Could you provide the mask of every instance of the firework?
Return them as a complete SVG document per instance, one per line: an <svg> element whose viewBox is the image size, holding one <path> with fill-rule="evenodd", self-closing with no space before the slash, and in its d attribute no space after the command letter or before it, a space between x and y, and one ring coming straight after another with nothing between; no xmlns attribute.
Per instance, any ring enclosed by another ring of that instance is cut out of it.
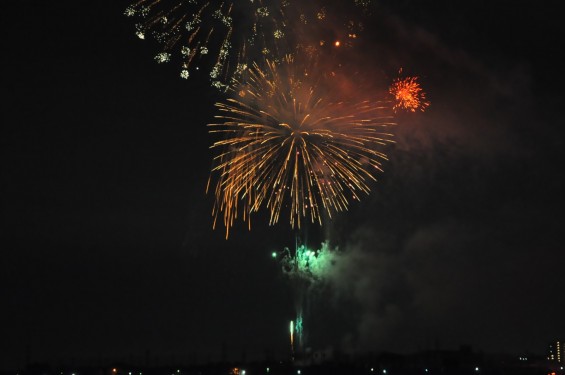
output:
<svg viewBox="0 0 565 375"><path fill-rule="evenodd" d="M162 46L162 50L156 55L155 60L161 63L170 61L174 55L180 55L181 65L181 78L188 78L193 70L198 68L198 62L207 68L214 86L224 88L234 74L240 73L246 68L244 56L249 48L264 54L269 54L273 41L284 38L285 32L282 11L288 4L285 0L272 2L267 5L263 0L250 1L188 0L139 0L126 8L125 15L140 20L136 25L136 35L142 39L150 38L155 40Z"/></svg>
<svg viewBox="0 0 565 375"><path fill-rule="evenodd" d="M221 113L215 117L221 122L209 125L211 133L222 134L225 138L214 143L212 148L220 150L215 159L216 164L210 176L218 176L215 188L214 227L219 216L223 216L227 236L239 213L250 227L250 214L258 211L263 205L270 211L270 225L277 223L283 210L288 212L291 226L300 228L302 217L322 225L322 213L331 218L333 213L347 210L351 200L359 200L361 195L370 193L369 182L376 180L375 175L382 170L382 162L387 157L381 149L393 140L388 130L392 124L389 104L372 100L351 103L345 102L329 101L331 87L315 78L310 69L315 70L315 65L296 64L292 57L288 56L280 63L268 62L265 70L256 65L250 69L248 81L237 86L237 96L215 104Z"/></svg>
<svg viewBox="0 0 565 375"><path fill-rule="evenodd" d="M300 53L314 54L329 53L333 55L333 51L337 48L342 49L352 47L364 29L364 13L358 8L352 7L346 2L336 2L334 3L312 8L308 10L302 9L292 16L295 22L290 23L292 32L290 36L294 37L293 42L293 46Z"/></svg>
<svg viewBox="0 0 565 375"><path fill-rule="evenodd" d="M283 273L290 283L293 290L296 315L296 323L291 326L291 347L294 354L294 335L296 335L297 342L299 350L303 349L305 340L304 335L304 318L306 318L304 312L309 310L310 300L312 292L325 281L329 279L330 274L333 270L333 266L338 262L340 253L337 248L330 248L328 242L324 242L319 250L313 250L304 245L296 245L294 252L286 248L276 257L281 265Z"/></svg>
<svg viewBox="0 0 565 375"><path fill-rule="evenodd" d="M294 324L292 320L291 319L289 328L290 342L292 356L294 356Z"/></svg>
<svg viewBox="0 0 565 375"><path fill-rule="evenodd" d="M294 252L287 248L285 248L278 258L285 276L294 280L303 280L310 285L314 284L327 278L333 266L336 262L339 254L338 250L330 248L328 242L324 242L318 250L311 249L304 245L297 245Z"/></svg>
<svg viewBox="0 0 565 375"><path fill-rule="evenodd" d="M225 0L138 0L126 8L125 15L136 19L136 35L141 39L154 39L162 48L154 58L159 63L165 63L174 59L181 61L180 76L186 79L200 67L209 74L213 86L226 90L234 79L244 74L250 62L268 58L272 60L290 53L318 53L327 46L335 46L335 41L348 47L362 29L362 22L354 19L360 17L359 8L364 13L370 0L356 1L352 12L346 12L341 8L330 14L325 6L304 5L298 2L290 4L290 0L245 0L241 1Z"/></svg>
<svg viewBox="0 0 565 375"><path fill-rule="evenodd" d="M426 95L418 81L418 77L407 77L395 79L388 92L393 95L395 100L395 105L393 106L393 110L404 109L413 112L418 110L423 112L431 104L426 99ZM399 73L403 72L401 69Z"/></svg>

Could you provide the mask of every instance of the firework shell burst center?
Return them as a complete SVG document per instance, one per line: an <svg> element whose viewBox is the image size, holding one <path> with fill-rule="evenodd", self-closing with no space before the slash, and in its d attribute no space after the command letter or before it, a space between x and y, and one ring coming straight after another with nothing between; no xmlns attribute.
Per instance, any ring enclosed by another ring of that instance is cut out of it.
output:
<svg viewBox="0 0 565 375"><path fill-rule="evenodd" d="M247 81L237 83L230 98L216 104L220 114L216 116L217 123L209 124L210 132L223 137L212 145L217 152L208 187L215 180L214 227L218 218L222 216L227 235L239 214L250 225L250 215L265 206L269 212L271 225L277 223L283 214L287 214L292 227L300 227L303 218L322 224L323 217L331 218L336 212L347 210L351 200L358 200L371 190L370 183L382 169L382 162L387 159L384 148L392 142L391 128L394 124L389 102L367 100L348 102L331 100L330 92L335 92L331 79L316 73L316 64L310 61L300 62L288 55L279 62L266 61L264 69L257 64L250 67Z"/></svg>

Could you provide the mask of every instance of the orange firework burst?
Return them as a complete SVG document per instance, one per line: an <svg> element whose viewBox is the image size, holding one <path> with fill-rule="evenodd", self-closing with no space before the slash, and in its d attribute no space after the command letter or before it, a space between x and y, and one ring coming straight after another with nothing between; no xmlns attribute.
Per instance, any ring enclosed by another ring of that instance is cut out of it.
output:
<svg viewBox="0 0 565 375"><path fill-rule="evenodd" d="M249 82L241 84L236 97L215 105L220 109L219 123L210 124L211 132L223 135L224 139L215 143L211 148L222 150L215 158L216 165L210 175L217 175L213 213L215 226L217 217L222 215L227 235L239 213L250 224L249 216L265 205L270 213L270 224L276 223L287 207L291 226L300 227L302 218L322 224L322 211L332 218L332 213L347 210L350 199L360 199L360 193L369 194L369 180L375 180L376 173L381 170L381 161L387 157L380 149L391 141L392 135L385 130L392 125L389 106L384 103L367 100L353 103L326 101L317 82L305 68L288 56L281 63L268 62L265 71L256 64L250 69Z"/></svg>
<svg viewBox="0 0 565 375"><path fill-rule="evenodd" d="M417 110L424 111L431 104L426 99L426 95L418 81L418 77L407 77L395 79L388 92L393 95L397 103L392 107L395 111L400 108L413 112ZM403 71L401 69L399 73Z"/></svg>

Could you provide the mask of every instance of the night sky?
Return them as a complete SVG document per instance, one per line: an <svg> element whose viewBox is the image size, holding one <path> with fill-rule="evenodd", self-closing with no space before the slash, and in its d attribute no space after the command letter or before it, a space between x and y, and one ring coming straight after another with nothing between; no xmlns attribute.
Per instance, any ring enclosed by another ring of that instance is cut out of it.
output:
<svg viewBox="0 0 565 375"><path fill-rule="evenodd" d="M1 155L0 369L23 367L27 362L88 363L113 359L167 363L178 362L280 358L288 357L288 322L294 318L293 292L270 253L294 246L296 233L286 221L270 227L262 214L255 216L251 232L240 221L225 241L223 229L212 230L212 198L204 193L214 153L208 148L214 140L205 125L214 119L213 103L221 97L204 76L181 80L176 64L160 65L153 61L158 46L135 37L133 22L122 14L128 2L64 1L14 1L1 5L3 94ZM563 178L564 119L562 21L555 2L477 1L382 1L366 31L363 53L352 56L369 79L377 71L394 78L398 68L418 76L432 104L426 112L399 114L395 141L371 194L323 227L308 225L298 233L314 249L325 239L342 253L328 282L313 295L306 327L309 343L314 349L332 347L351 352L388 351L407 353L430 348L457 349L462 343L487 352L530 352L543 354L549 341L565 337Z"/></svg>

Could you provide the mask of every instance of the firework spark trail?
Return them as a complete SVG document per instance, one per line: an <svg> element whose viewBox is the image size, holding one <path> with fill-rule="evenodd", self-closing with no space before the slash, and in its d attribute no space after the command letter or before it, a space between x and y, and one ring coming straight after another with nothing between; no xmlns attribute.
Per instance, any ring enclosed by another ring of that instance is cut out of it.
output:
<svg viewBox="0 0 565 375"><path fill-rule="evenodd" d="M290 337L290 343L292 356L294 356L294 322L292 321L290 321L289 331Z"/></svg>
<svg viewBox="0 0 565 375"><path fill-rule="evenodd" d="M418 81L418 77L406 77L402 78L400 77L395 79L393 83L389 89L389 93L393 95L395 100L395 105L393 106L393 110L404 109L413 112L417 110L424 112L429 107L430 102L426 100L426 94L421 87ZM402 68L398 73L402 73Z"/></svg>
<svg viewBox="0 0 565 375"><path fill-rule="evenodd" d="M162 47L162 51L154 58L161 63L170 61L174 54L180 53L182 62L181 77L188 78L196 60L207 60L204 64L209 71L213 86L225 89L232 75L241 73L246 68L245 56L250 46L264 54L276 48L276 40L284 37L284 16L281 10L287 5L286 1L274 1L266 5L264 0L250 1L206 0L139 0L126 8L125 15L139 20L136 26L136 35L143 40L148 36L157 41Z"/></svg>
<svg viewBox="0 0 565 375"><path fill-rule="evenodd" d="M340 10L329 14L326 6L302 3L291 0L249 0L245 1L223 0L137 0L125 9L125 15L136 20L136 35L142 39L150 38L156 41L162 46L162 50L154 57L158 63L167 63L180 54L181 66L180 76L186 79L201 65L210 75L212 85L225 91L235 78L240 78L245 72L250 62L268 58L274 61L288 53L318 53L324 46L334 43L329 35L334 34L344 39L345 44L357 37L362 28L361 22L353 20L360 14L366 13L371 0L355 1L352 14Z"/></svg>
<svg viewBox="0 0 565 375"><path fill-rule="evenodd" d="M386 154L378 149L392 142L392 136L386 129L393 125L388 103L367 100L353 103L328 101L313 76L288 55L281 63L268 62L265 71L255 64L250 71L249 81L240 85L239 99L231 98L216 104L221 114L215 117L221 122L209 125L212 133L223 135L224 139L214 143L212 147L221 149L211 174L218 175L215 190L214 227L219 216L223 216L227 237L241 207L243 218L250 225L250 215L265 205L270 213L270 225L277 223L284 207L289 207L289 219L291 226L300 228L302 218L306 217L322 225L322 210L331 218L333 213L348 210L350 198L360 200L360 193L369 194L370 188L369 181L374 180L377 172L382 171L381 162L386 159Z"/></svg>

